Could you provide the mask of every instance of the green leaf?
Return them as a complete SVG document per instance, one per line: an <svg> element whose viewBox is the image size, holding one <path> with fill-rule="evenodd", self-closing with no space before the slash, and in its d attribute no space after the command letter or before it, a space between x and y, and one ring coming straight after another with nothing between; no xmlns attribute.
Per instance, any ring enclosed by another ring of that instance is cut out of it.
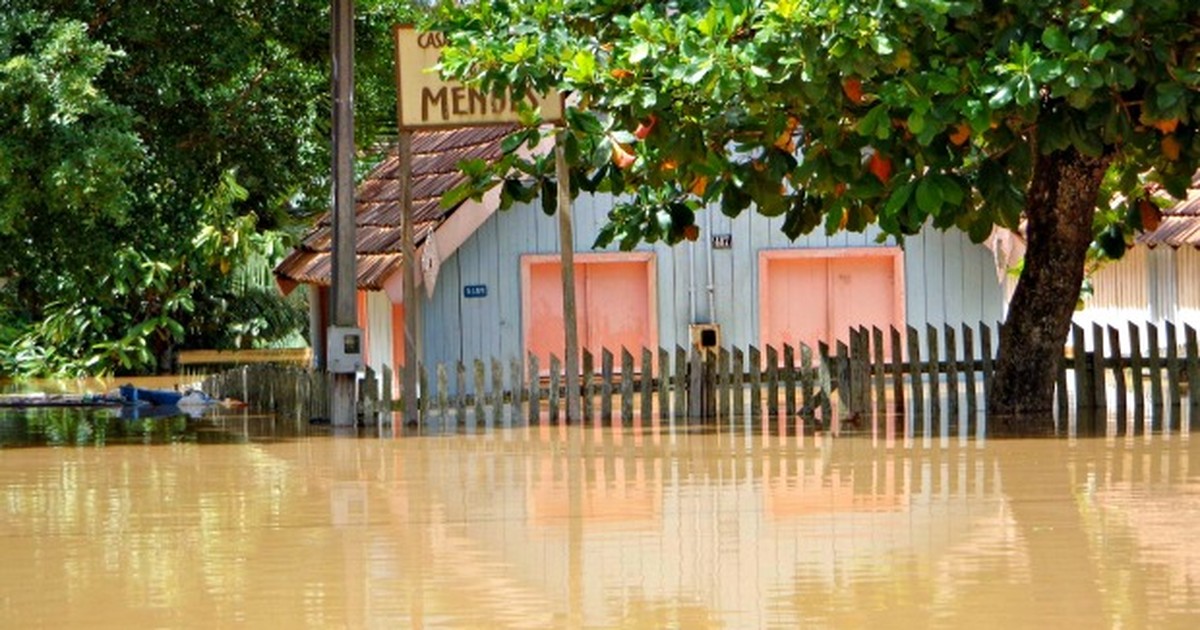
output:
<svg viewBox="0 0 1200 630"><path fill-rule="evenodd" d="M965 193L963 187L956 178L942 174L935 174L931 178L935 183L943 203L953 206L958 206L963 203Z"/></svg>
<svg viewBox="0 0 1200 630"><path fill-rule="evenodd" d="M886 106L882 104L878 104L871 108L866 115L861 118L857 124L856 129L859 134L865 137L874 137L882 140L888 138L891 133L891 120Z"/></svg>
<svg viewBox="0 0 1200 630"><path fill-rule="evenodd" d="M593 111L589 110L584 110L574 107L568 107L565 112L569 125L577 131L587 135L600 135L603 131L603 125Z"/></svg>
<svg viewBox="0 0 1200 630"><path fill-rule="evenodd" d="M1001 85L992 95L988 103L990 108L994 110L1001 109L1008 105L1013 99L1014 88L1013 81L1010 80Z"/></svg>
<svg viewBox="0 0 1200 630"><path fill-rule="evenodd" d="M937 214L942 204L942 195L938 186L934 181L932 177L925 177L918 183L916 191L916 198L917 204L921 211L927 215Z"/></svg>
<svg viewBox="0 0 1200 630"><path fill-rule="evenodd" d="M650 47L648 43L644 41L636 43L630 50L629 61L633 64L637 64L646 59L650 56Z"/></svg>
<svg viewBox="0 0 1200 630"><path fill-rule="evenodd" d="M505 153L511 153L516 150L525 142L526 134L522 133L514 133L505 137L501 145L501 150Z"/></svg>
<svg viewBox="0 0 1200 630"><path fill-rule="evenodd" d="M1043 44L1052 51L1060 53L1067 53L1072 52L1071 41L1064 32L1056 25L1052 25L1043 31L1042 38Z"/></svg>
<svg viewBox="0 0 1200 630"><path fill-rule="evenodd" d="M1186 89L1181 84L1174 82L1166 82L1157 84L1154 89L1155 106L1158 111L1163 112L1168 112L1176 108L1186 96Z"/></svg>
<svg viewBox="0 0 1200 630"><path fill-rule="evenodd" d="M926 129L925 116L921 113L915 110L908 118L907 123L909 131L915 134L920 134Z"/></svg>
<svg viewBox="0 0 1200 630"><path fill-rule="evenodd" d="M1119 227L1115 225L1111 225L1101 233L1097 239L1097 244L1107 257L1115 260L1121 258L1124 254L1126 250L1126 242L1123 234Z"/></svg>
<svg viewBox="0 0 1200 630"><path fill-rule="evenodd" d="M553 216L557 211L558 194L557 189L557 184L555 180L547 178L541 181L541 205L543 213L549 216Z"/></svg>

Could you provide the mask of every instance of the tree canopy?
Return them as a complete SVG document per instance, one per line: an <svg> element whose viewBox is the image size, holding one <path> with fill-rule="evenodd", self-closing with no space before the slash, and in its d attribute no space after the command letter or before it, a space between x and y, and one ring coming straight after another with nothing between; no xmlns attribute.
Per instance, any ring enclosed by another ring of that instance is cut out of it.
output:
<svg viewBox="0 0 1200 630"><path fill-rule="evenodd" d="M561 89L574 95L574 165L587 171L589 184L636 193L639 204L614 217L613 236L621 241L681 237L689 214L677 211L669 223L659 213L677 202L696 209L711 201L732 215L753 205L759 213L787 216L784 228L792 237L818 227L859 229L874 221L889 234L913 234L929 220L937 227L959 226L981 242L996 224L1017 227L1037 156L1070 147L1088 156L1113 155L1113 171L1100 206L1118 199L1133 209L1153 182L1177 197L1184 195L1200 154L1194 119L1200 116L1200 2L1143 3L1121 0L1087 2L891 1L868 3L828 0L642 2L515 0L446 8L430 26L449 31L455 46L444 53L443 69L496 90L515 84ZM1117 231L1140 227L1140 212L1103 217Z"/></svg>
<svg viewBox="0 0 1200 630"><path fill-rule="evenodd" d="M748 208L783 219L783 230L792 237L818 228L859 230L874 222L887 234L903 237L926 227L963 229L978 243L998 225L1012 229L1027 221L1031 252L1001 342L1001 356L1027 356L1020 337L1034 338L1038 391L1005 394L1017 409L1047 406L1048 352L1061 347L1081 280L1083 256L1093 239L1110 256L1119 256L1135 231L1156 220L1155 192L1183 197L1200 160L1200 1L1186 0L1140 3L1129 0L1014 1L982 0L792 0L754 1L511 0L444 7L428 27L447 31L453 45L443 53L443 70L494 91L510 87L557 88L571 95L569 153L578 187L625 193L600 240L630 247L642 240L696 238L695 213L712 206L733 217ZM507 198L529 194L513 175L550 177L546 159L512 158L496 173L478 173L479 188L503 182ZM1013 321L1040 319L1041 330L1011 328Z"/></svg>
<svg viewBox="0 0 1200 630"><path fill-rule="evenodd" d="M0 14L0 168L0 347L0 373L48 373L152 370L169 361L173 347L225 347L268 342L304 327L303 305L279 301L269 280L271 263L284 254L293 225L327 209L330 123L329 2L321 0L146 1L16 0ZM366 147L394 126L394 88L389 31L408 3L373 1L358 3L358 139Z"/></svg>

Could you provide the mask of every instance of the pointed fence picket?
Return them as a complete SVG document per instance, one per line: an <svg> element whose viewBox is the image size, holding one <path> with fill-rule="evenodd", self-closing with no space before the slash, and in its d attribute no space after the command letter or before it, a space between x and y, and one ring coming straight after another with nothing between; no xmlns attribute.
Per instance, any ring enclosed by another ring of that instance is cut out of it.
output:
<svg viewBox="0 0 1200 630"><path fill-rule="evenodd" d="M598 373L590 350L582 354L581 406L584 422L628 423L641 419L669 419L679 422L727 418L798 417L821 426L840 419L893 416L921 424L926 416L954 423L976 417L984 404L993 374L994 328L981 322L974 326L926 326L923 340L917 329L854 328L836 342L834 354L826 343L773 346L697 349L637 348L601 349ZM1200 418L1200 397L1188 394L1190 385L1200 382L1200 352L1194 327L1131 322L1124 337L1119 327L1094 325L1090 331L1074 325L1058 371L1056 399L1061 414L1069 408L1091 414L1112 408L1122 424L1131 411L1136 421L1147 414L1177 420L1184 401L1192 408L1191 418ZM497 359L472 361L471 372L463 362L419 367L421 418L456 418L458 422L540 421L558 422L566 417L563 363L552 354L545 373L536 354L524 358ZM324 418L328 415L329 375L292 365L253 364L210 375L202 386L214 398L238 397L262 409L290 415ZM394 394L392 370L385 366L380 375L367 369L360 383L359 410L364 422L390 422L403 397Z"/></svg>

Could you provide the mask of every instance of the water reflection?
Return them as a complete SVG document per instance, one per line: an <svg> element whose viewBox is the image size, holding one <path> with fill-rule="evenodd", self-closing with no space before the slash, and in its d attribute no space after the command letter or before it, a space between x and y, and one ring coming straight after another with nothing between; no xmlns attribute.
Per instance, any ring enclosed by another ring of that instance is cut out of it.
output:
<svg viewBox="0 0 1200 630"><path fill-rule="evenodd" d="M1194 626L1200 619L1200 546L1190 534L1200 513L1200 448L1186 431L1031 440L932 439L804 434L779 425L766 428L730 425L697 431L660 422L620 427L542 425L426 435L330 437L330 430L249 415L182 421L181 439L115 440L108 420L106 448L32 447L0 451L0 627L295 626L499 628L594 627L798 627ZM63 425L61 444L79 444L79 428Z"/></svg>

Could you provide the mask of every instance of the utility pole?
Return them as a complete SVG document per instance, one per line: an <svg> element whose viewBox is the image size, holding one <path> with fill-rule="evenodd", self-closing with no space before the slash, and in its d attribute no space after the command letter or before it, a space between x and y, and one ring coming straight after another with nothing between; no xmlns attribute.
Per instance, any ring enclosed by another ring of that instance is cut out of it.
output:
<svg viewBox="0 0 1200 630"><path fill-rule="evenodd" d="M579 351L575 291L573 225L572 221L569 177L570 173L565 155L566 131L560 128L556 133L555 144L557 188L557 209L560 238L560 249L565 337L565 355L564 359L567 417L569 422L576 423L582 420L580 393Z"/></svg>
<svg viewBox="0 0 1200 630"><path fill-rule="evenodd" d="M354 170L354 122L353 105L354 83L354 57L353 0L332 0L332 58L333 124L332 151L333 211L332 268L330 309L331 333L357 326L356 289L356 255ZM354 349L361 358L361 335L356 335L348 344L344 334L329 334L326 339L330 350L326 368L332 373L332 383L329 414L333 426L352 426L356 423L355 402L356 371L343 362L335 361L333 355L344 356Z"/></svg>
<svg viewBox="0 0 1200 630"><path fill-rule="evenodd" d="M419 294L416 287L418 262L416 258L415 247L414 213L412 205L412 150L413 134L411 130L402 129L399 133L398 152L403 164L400 181L402 217L401 244L401 261L403 273L404 335L404 364L402 378L403 411L405 423L419 422L418 394L417 387L418 378L419 352L417 341L417 331L419 320Z"/></svg>

